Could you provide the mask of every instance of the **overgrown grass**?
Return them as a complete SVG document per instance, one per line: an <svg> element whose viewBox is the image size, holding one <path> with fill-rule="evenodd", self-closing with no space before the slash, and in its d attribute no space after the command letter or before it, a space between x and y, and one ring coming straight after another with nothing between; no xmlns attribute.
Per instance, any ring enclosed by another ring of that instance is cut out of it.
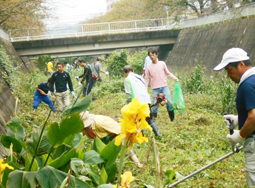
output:
<svg viewBox="0 0 255 188"><path fill-rule="evenodd" d="M183 176L187 175L232 151L231 147L226 138L228 131L223 122L222 113L235 113L235 106L234 102L236 90L236 86L223 75L220 74L209 77L204 74L203 67L200 63L190 74L178 73L183 91L186 107L183 115L178 113L174 122L170 122L167 112L166 107L160 107L156 122L163 136L155 142L158 146L161 169L161 185L163 186L167 179L164 173L168 170L173 170ZM243 153L241 152L211 167L186 181L178 185L178 187L220 187L232 188L235 187L244 187L245 183L244 158ZM47 80L47 77L41 73L33 71L27 74L17 72L14 80L12 80L12 87L14 95L20 99L19 114L23 126L31 130L34 125L38 126L42 125L49 110L47 105L41 103L37 111L32 111L33 95L36 85ZM121 119L121 108L125 105L126 101L123 84L123 77L116 79L109 78L103 75L103 81L100 85L94 88L92 92L96 99L91 104L88 110L92 113L106 115L116 119L117 120ZM150 185L154 185L155 179L155 170L153 165L152 150L150 141L142 145L136 144L134 150L145 167L140 169L127 158L124 168L124 170L131 170L136 179L131 185L131 187L144 187L144 184ZM86 150L90 150L92 141L88 137L85 141ZM81 72L71 72L74 88L78 85L73 77ZM59 118L59 114L56 113L51 117L50 122L54 121ZM169 80L169 86L172 92L174 82ZM146 130L145 135L151 138L152 134ZM76 92L78 94L79 88Z"/></svg>

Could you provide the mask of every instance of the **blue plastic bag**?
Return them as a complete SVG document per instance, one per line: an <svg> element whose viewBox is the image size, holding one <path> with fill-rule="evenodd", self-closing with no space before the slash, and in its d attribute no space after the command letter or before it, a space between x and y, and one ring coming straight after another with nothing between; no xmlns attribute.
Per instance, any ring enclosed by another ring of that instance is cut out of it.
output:
<svg viewBox="0 0 255 188"><path fill-rule="evenodd" d="M177 111L181 111L181 112L183 115L185 106L182 92L179 81L177 81L176 83L175 81L174 92L173 97L173 101L172 106L175 113L176 114L179 112Z"/></svg>

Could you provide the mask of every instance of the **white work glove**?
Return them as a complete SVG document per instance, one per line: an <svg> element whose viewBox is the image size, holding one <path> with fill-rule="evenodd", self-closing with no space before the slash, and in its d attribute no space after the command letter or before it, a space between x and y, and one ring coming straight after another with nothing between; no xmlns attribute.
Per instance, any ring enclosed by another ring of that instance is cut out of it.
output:
<svg viewBox="0 0 255 188"><path fill-rule="evenodd" d="M238 125L238 116L236 115L231 114L228 114L223 116L225 118L224 122L227 127L229 128L230 124L228 120L232 121L234 126L234 130Z"/></svg>
<svg viewBox="0 0 255 188"><path fill-rule="evenodd" d="M235 144L243 141L246 139L241 138L239 131L240 130L234 130L234 133L232 135L228 134L227 137L227 138L232 145L236 145Z"/></svg>
<svg viewBox="0 0 255 188"><path fill-rule="evenodd" d="M106 71L105 74L107 76L109 76L109 72Z"/></svg>
<svg viewBox="0 0 255 188"><path fill-rule="evenodd" d="M75 92L73 90L72 93L73 98L76 98Z"/></svg>
<svg viewBox="0 0 255 188"><path fill-rule="evenodd" d="M51 92L49 90L47 94L49 96L51 96Z"/></svg>
<svg viewBox="0 0 255 188"><path fill-rule="evenodd" d="M75 76L75 79L79 80L79 76Z"/></svg>
<svg viewBox="0 0 255 188"><path fill-rule="evenodd" d="M81 82L78 82L78 86L82 86Z"/></svg>

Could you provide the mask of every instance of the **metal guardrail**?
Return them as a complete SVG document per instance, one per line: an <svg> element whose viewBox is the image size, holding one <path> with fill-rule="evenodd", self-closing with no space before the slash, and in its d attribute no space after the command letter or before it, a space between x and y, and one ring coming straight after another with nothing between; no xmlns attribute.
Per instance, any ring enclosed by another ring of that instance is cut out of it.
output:
<svg viewBox="0 0 255 188"><path fill-rule="evenodd" d="M213 24L225 21L242 17L247 17L255 15L255 3L250 3L250 4L236 8L231 9L224 11L220 13L216 13L196 18L190 19L183 19L178 22L176 22L173 20L165 18L156 19L138 20L127 21L113 22L97 23L93 24L83 24L63 27L51 28L46 28L45 31L41 31L40 29L14 30L9 31L9 35L11 42L36 40L51 39L63 38L70 37L75 37L88 36L108 34L116 34L121 33L140 32L145 31L158 30L173 29L174 26L178 26L181 28L195 27L208 24Z"/></svg>
<svg viewBox="0 0 255 188"><path fill-rule="evenodd" d="M47 39L52 39L70 37L92 36L95 35L110 34L125 33L136 32L156 30L160 30L172 28L176 23L165 18L161 18L162 19L139 20L126 21L114 22L110 22L91 24L83 24L75 26L67 27L50 28L46 28L44 32L39 29L20 30L13 30L9 31L9 34L11 42L22 41L36 40ZM15 32L16 31L16 35Z"/></svg>

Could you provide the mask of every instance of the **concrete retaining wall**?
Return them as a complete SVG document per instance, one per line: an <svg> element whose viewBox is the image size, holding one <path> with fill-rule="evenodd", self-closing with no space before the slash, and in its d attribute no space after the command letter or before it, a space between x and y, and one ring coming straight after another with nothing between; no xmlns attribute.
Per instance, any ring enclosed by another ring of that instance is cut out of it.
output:
<svg viewBox="0 0 255 188"><path fill-rule="evenodd" d="M5 126L6 124L10 119L13 115L15 108L15 99L12 94L11 90L5 81L5 79L0 76L0 136L6 133L6 129ZM0 45L4 46L6 52L12 60L13 64L15 67L20 66L21 69L18 69L19 71L22 70L24 71L27 70L24 66L12 45L9 41L8 39L8 35L1 29L0 30ZM7 155L9 153L8 152L2 145L0 141L0 158L1 158ZM1 71L4 71L4 67L1 67L1 64L0 67Z"/></svg>
<svg viewBox="0 0 255 188"><path fill-rule="evenodd" d="M246 18L244 19L236 20L210 26L195 28L183 29L180 33L174 46L172 50L167 57L166 62L170 68L182 70L192 70L190 69L196 65L196 61L200 61L204 63L208 71L212 71L212 70L220 61L224 52L228 49L232 47L240 47L247 51L251 57L251 61L255 62L255 18Z"/></svg>
<svg viewBox="0 0 255 188"><path fill-rule="evenodd" d="M0 30L0 38L4 39L9 41L9 34L8 36L7 32L5 32L1 27Z"/></svg>

